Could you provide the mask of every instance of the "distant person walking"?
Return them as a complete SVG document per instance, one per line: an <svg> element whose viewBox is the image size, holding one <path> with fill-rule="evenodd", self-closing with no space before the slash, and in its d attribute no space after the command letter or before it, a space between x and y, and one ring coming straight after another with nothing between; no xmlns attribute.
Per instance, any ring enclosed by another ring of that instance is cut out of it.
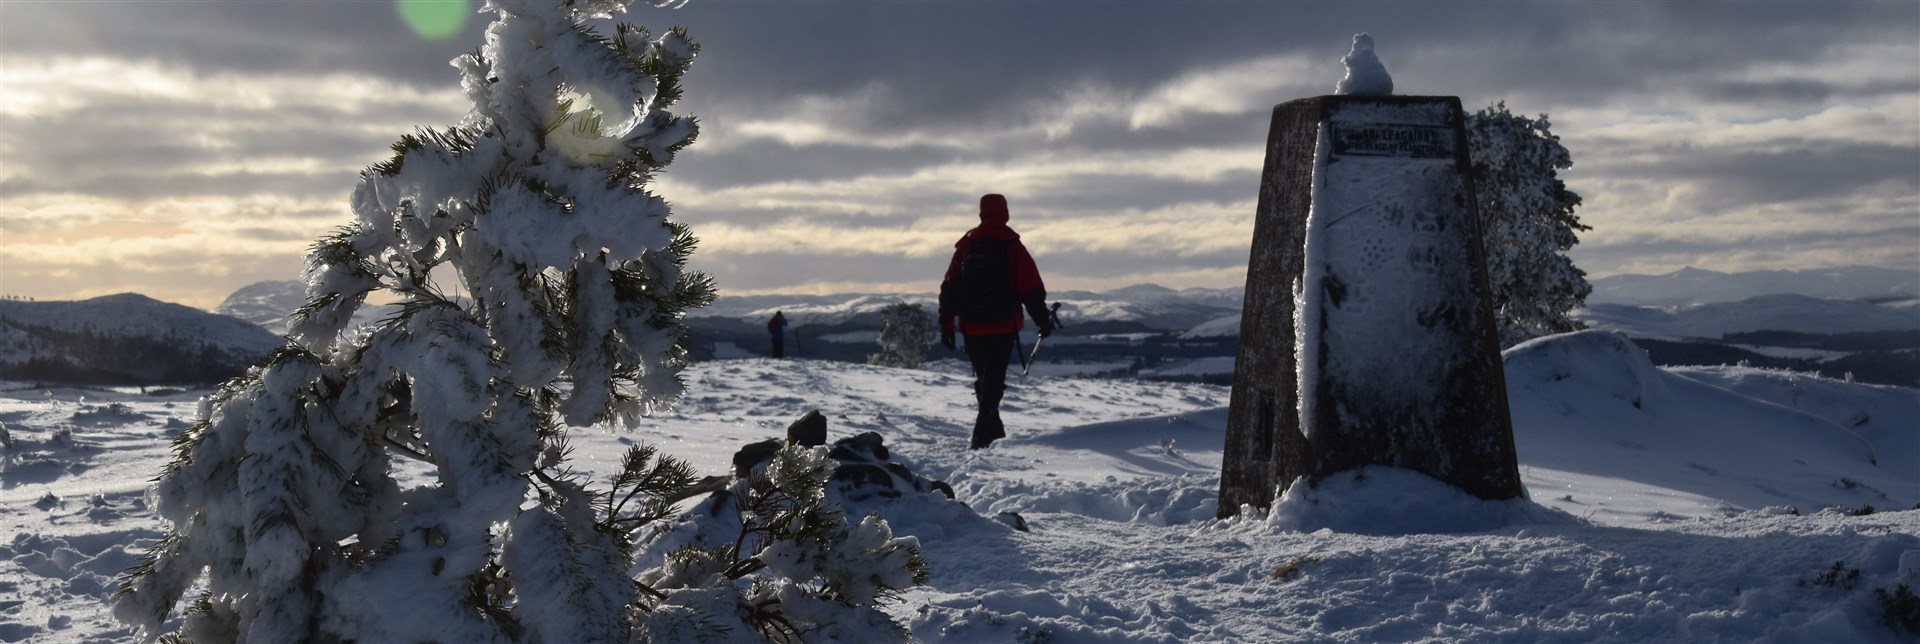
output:
<svg viewBox="0 0 1920 644"><path fill-rule="evenodd" d="M1022 306L1034 320L1039 337L1048 337L1054 330L1045 305L1045 288L1033 259L1021 242L1020 235L1006 225L1010 218L1006 197L991 193L980 198L980 225L968 231L958 242L940 289L939 308L942 346L954 351L956 326L965 339L965 348L974 371L978 412L969 449L981 449L1007 435L998 408L1005 391L1006 372L1014 352L1018 333L1023 327Z"/></svg>
<svg viewBox="0 0 1920 644"><path fill-rule="evenodd" d="M777 311L767 323L767 328L770 334L773 358L784 358L784 337L787 321L781 311Z"/></svg>

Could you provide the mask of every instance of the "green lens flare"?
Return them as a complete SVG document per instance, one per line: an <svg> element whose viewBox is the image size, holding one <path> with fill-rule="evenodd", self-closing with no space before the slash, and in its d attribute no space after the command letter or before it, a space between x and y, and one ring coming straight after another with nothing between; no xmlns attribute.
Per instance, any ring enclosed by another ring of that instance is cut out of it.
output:
<svg viewBox="0 0 1920 644"><path fill-rule="evenodd" d="M396 0L397 10L403 21L420 37L431 40L441 40L457 35L473 12L469 0Z"/></svg>

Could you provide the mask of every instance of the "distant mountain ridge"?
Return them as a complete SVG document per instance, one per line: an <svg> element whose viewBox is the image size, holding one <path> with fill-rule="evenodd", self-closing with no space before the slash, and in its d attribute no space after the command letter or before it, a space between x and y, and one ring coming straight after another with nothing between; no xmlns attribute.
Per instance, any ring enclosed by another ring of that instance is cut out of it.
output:
<svg viewBox="0 0 1920 644"><path fill-rule="evenodd" d="M285 333L287 315L305 303L305 283L297 280L280 281L261 281L244 286L228 296L213 312L251 322L277 333Z"/></svg>
<svg viewBox="0 0 1920 644"><path fill-rule="evenodd" d="M210 384L233 376L285 342L280 336L249 322L127 292L79 301L0 301L0 378L119 385Z"/></svg>
<svg viewBox="0 0 1920 644"><path fill-rule="evenodd" d="M1062 303L1061 316L1070 325L1077 321L1129 322L1160 330L1179 331L1240 310L1244 293L1240 288L1193 288L1176 290L1153 284L1140 284L1102 292L1072 290L1049 292L1048 301ZM694 317L719 317L750 321L767 319L777 310L795 324L830 324L843 323L898 302L919 303L931 311L937 307L938 295L929 293L912 294L853 294L721 296L710 307L693 312Z"/></svg>
<svg viewBox="0 0 1920 644"><path fill-rule="evenodd" d="M136 293L123 293L76 301L0 301L0 317L14 325L29 325L68 331L82 331L89 329L104 335L171 335L192 341L210 342L244 351L264 352L284 344L282 339L242 320L156 299Z"/></svg>
<svg viewBox="0 0 1920 644"><path fill-rule="evenodd" d="M1618 330L1638 335L1683 338L1719 338L1725 335L1763 331L1783 331L1824 334L1853 333L1920 328L1920 315L1911 310L1899 310L1859 300L1826 299L1792 294L1779 294L1754 297L1735 302L1719 302L1677 307L1655 307L1614 304L1595 304L1576 312L1575 317L1595 328Z"/></svg>
<svg viewBox="0 0 1920 644"><path fill-rule="evenodd" d="M1683 305L1739 301L1766 295L1790 294L1830 299L1873 299L1920 298L1920 270L1859 266L1801 270L1778 270L1726 273L1689 267L1663 275L1621 274L1589 280L1594 292L1587 298L1588 304Z"/></svg>
<svg viewBox="0 0 1920 644"><path fill-rule="evenodd" d="M306 283L296 280L254 282L229 295L213 312L251 322L279 335L286 334L290 314L307 303ZM374 323L393 315L399 310L391 305L364 305L353 314L352 325L359 326ZM465 301L456 297L455 301Z"/></svg>
<svg viewBox="0 0 1920 644"><path fill-rule="evenodd" d="M1909 328L1920 323L1920 308L1899 309L1857 301L1866 298L1920 297L1920 272L1856 266L1819 270L1722 273L1691 268L1660 276L1622 275L1595 280L1595 294L1576 316L1598 327L1656 336L1717 338L1724 334L1767 330L1813 333L1839 333ZM1190 338L1236 336L1244 295L1242 288L1169 288L1152 284L1139 284L1106 291L1063 290L1049 293L1049 301L1060 302L1062 319L1071 327L1094 322L1104 327L1185 333ZM847 293L720 296L711 306L691 312L694 320L720 318L754 327L780 310L794 325L877 326L877 314L883 308L900 302L917 303L931 310L937 307L937 295L930 293L895 294ZM254 283L235 292L215 311L254 322L278 333L284 330L286 315L304 302L304 284L295 280ZM362 317L378 318L377 307L368 307ZM1768 290L1786 291L1756 296L1743 293Z"/></svg>

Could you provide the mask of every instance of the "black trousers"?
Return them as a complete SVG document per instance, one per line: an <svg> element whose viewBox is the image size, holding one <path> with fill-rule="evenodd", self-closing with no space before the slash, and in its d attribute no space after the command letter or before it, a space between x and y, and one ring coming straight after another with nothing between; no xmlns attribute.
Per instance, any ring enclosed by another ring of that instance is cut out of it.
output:
<svg viewBox="0 0 1920 644"><path fill-rule="evenodd" d="M978 402L978 414L973 431L971 447L977 449L985 447L994 441L1006 436L999 414L999 406L1006 387L1006 375L1016 344L1017 334L965 335L965 348L976 376L974 388Z"/></svg>
<svg viewBox="0 0 1920 644"><path fill-rule="evenodd" d="M784 358L784 340L783 335L771 335L772 353L772 358Z"/></svg>

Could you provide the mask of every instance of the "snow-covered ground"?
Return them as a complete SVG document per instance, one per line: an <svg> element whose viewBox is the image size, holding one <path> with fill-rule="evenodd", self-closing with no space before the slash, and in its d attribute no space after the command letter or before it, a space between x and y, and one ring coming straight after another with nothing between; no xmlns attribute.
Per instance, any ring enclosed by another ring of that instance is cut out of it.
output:
<svg viewBox="0 0 1920 644"><path fill-rule="evenodd" d="M1082 379L1042 371L1013 385L1004 407L1011 437L980 453L965 450L973 403L963 365L947 360L916 372L822 361L722 360L694 365L684 402L636 431L579 430L573 443L580 466L611 471L628 443L652 442L712 475L728 471L732 452L745 443L782 435L787 424L812 408L829 417L832 438L870 430L883 435L895 461L954 486L959 503L934 495L852 508L886 515L897 534L917 535L934 575L890 608L924 641L1809 641L1901 641L1881 623L1876 591L1920 581L1920 456L1920 392L1748 369L1658 370L1618 335L1590 332L1535 341L1507 352L1507 374L1523 476L1533 501L1490 503L1466 498L1412 473L1383 469L1329 479L1308 495L1299 486L1268 516L1213 520L1228 390L1206 385ZM0 597L0 642L124 641L131 636L105 609L114 580L160 532L143 494L203 391L154 396L127 391L16 389L0 393L0 420L11 440L0 476ZM1880 511L1864 517L1821 508L1870 506ZM1015 531L1001 512L1018 512L1031 531Z"/></svg>

